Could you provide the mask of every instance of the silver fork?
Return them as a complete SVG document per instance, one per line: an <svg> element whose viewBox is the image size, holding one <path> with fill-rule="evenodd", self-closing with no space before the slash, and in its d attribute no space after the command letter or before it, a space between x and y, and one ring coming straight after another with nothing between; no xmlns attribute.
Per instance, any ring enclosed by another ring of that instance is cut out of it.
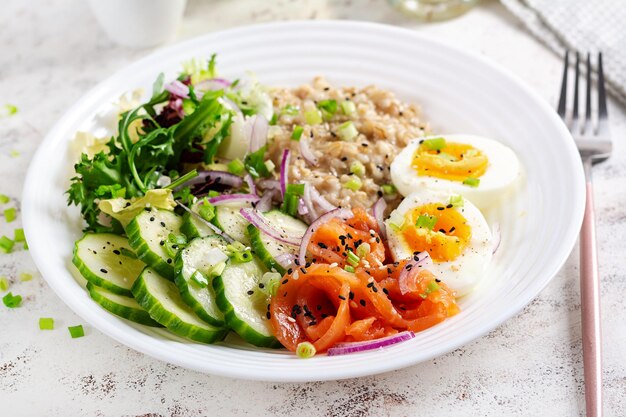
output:
<svg viewBox="0 0 626 417"><path fill-rule="evenodd" d="M602 388L600 295L592 180L591 172L593 164L606 160L611 154L612 144L608 127L607 103L601 53L598 54L597 73L597 123L593 124L592 105L591 55L587 53L586 64L586 90L584 119L579 121L579 67L580 61L578 51L575 56L575 72L573 105L570 122L568 121L567 100L567 90L569 66L569 51L566 51L560 97L557 111L569 128L581 155L586 179L586 204L583 223L580 235L580 277L583 355L584 368L586 417L602 417Z"/></svg>

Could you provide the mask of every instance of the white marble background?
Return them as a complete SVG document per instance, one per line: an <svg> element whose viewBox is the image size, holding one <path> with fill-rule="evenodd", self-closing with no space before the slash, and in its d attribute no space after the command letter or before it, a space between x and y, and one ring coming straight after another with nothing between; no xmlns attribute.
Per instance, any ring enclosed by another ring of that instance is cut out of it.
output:
<svg viewBox="0 0 626 417"><path fill-rule="evenodd" d="M200 374L160 362L124 347L89 327L57 298L39 275L29 282L19 282L19 272L35 272L28 251L18 250L9 255L0 254L0 274L10 278L12 292L24 295L23 307L11 311L0 304L0 416L131 416L135 417L244 416L562 416L582 416L583 398L577 250L548 287L522 312L486 336L440 358L399 371L366 378L334 382L299 384L282 384L240 381ZM12 196L11 204L19 208L22 183L30 159L40 141L64 110L97 82L152 50L133 50L113 45L98 27L84 0L0 0L0 102L18 105L19 114L0 120L0 193ZM421 25L406 19L389 9L383 0L307 1L191 0L176 39L255 22L301 18L360 19L399 25L485 55L521 77L552 104L556 101L561 69L560 60L530 36L496 1L485 1L465 16L449 22ZM624 153L626 113L612 101L609 106L616 155L595 170L604 327L604 376L606 416L626 416L626 310L622 299L626 291L626 240L626 157ZM55 317L57 330L44 332L38 329L38 317ZM66 326L85 324L86 337L70 340ZM0 234L11 235L21 220L8 224L0 217Z"/></svg>

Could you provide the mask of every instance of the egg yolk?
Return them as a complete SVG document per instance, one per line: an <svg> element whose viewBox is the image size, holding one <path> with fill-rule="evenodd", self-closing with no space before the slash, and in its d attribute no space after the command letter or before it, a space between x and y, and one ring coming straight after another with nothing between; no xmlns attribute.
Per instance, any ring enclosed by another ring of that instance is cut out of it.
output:
<svg viewBox="0 0 626 417"><path fill-rule="evenodd" d="M434 262L445 262L455 260L468 245L471 237L471 228L462 214L454 208L438 203L432 203L415 208L406 214L404 223L401 229L402 236L412 252L417 252L427 251ZM419 218L425 215L437 219L433 228L419 227L416 224Z"/></svg>
<svg viewBox="0 0 626 417"><path fill-rule="evenodd" d="M416 151L413 157L412 167L417 171L418 175L429 176L455 181L463 181L469 178L478 178L486 172L488 165L488 158L479 150L467 144L449 142L445 142L445 145L439 149L435 150L421 144Z"/></svg>

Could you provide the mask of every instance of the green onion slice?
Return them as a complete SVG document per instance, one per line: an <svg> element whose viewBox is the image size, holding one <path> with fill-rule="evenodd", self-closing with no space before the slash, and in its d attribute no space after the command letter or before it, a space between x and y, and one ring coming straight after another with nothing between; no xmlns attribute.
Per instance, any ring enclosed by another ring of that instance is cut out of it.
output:
<svg viewBox="0 0 626 417"><path fill-rule="evenodd" d="M437 217L428 215L420 215L417 220L415 225L419 228L425 228L429 230L432 230L435 226L437 222Z"/></svg>

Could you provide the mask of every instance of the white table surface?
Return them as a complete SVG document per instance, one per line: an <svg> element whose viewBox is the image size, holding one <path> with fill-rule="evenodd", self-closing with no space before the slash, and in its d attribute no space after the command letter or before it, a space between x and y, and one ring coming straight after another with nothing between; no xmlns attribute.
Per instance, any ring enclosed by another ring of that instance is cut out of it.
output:
<svg viewBox="0 0 626 417"><path fill-rule="evenodd" d="M27 251L19 250L7 255L0 254L0 273L12 281L11 290L25 297L22 308L11 310L0 304L0 416L159 416L168 417L248 415L259 416L579 416L584 408L578 277L578 256L576 248L563 269L527 308L491 333L443 357L402 370L366 378L325 383L287 384L241 381L201 374L158 361L123 346L90 327L61 302L37 273L31 282L19 282L18 273L36 271ZM22 183L30 158L47 131L72 103L96 83L152 50L133 50L113 45L99 28L84 0L0 0L0 104L13 103L20 109L16 116L0 119L0 193L13 197L11 204L19 208ZM257 22L301 18L370 20L402 26L482 54L497 62L527 82L551 104L556 102L562 62L532 37L495 1L486 1L466 15L450 22L422 25L399 16L381 0L310 1L190 0L177 40L216 30ZM607 416L626 416L626 310L622 296L626 293L626 158L624 150L626 119L624 109L612 101L608 104L615 141L615 156L594 170L602 284L605 406ZM70 339L66 326L84 324L87 336L80 339ZM39 317L54 317L57 330L39 331ZM21 221L8 224L0 217L0 234L11 235Z"/></svg>

